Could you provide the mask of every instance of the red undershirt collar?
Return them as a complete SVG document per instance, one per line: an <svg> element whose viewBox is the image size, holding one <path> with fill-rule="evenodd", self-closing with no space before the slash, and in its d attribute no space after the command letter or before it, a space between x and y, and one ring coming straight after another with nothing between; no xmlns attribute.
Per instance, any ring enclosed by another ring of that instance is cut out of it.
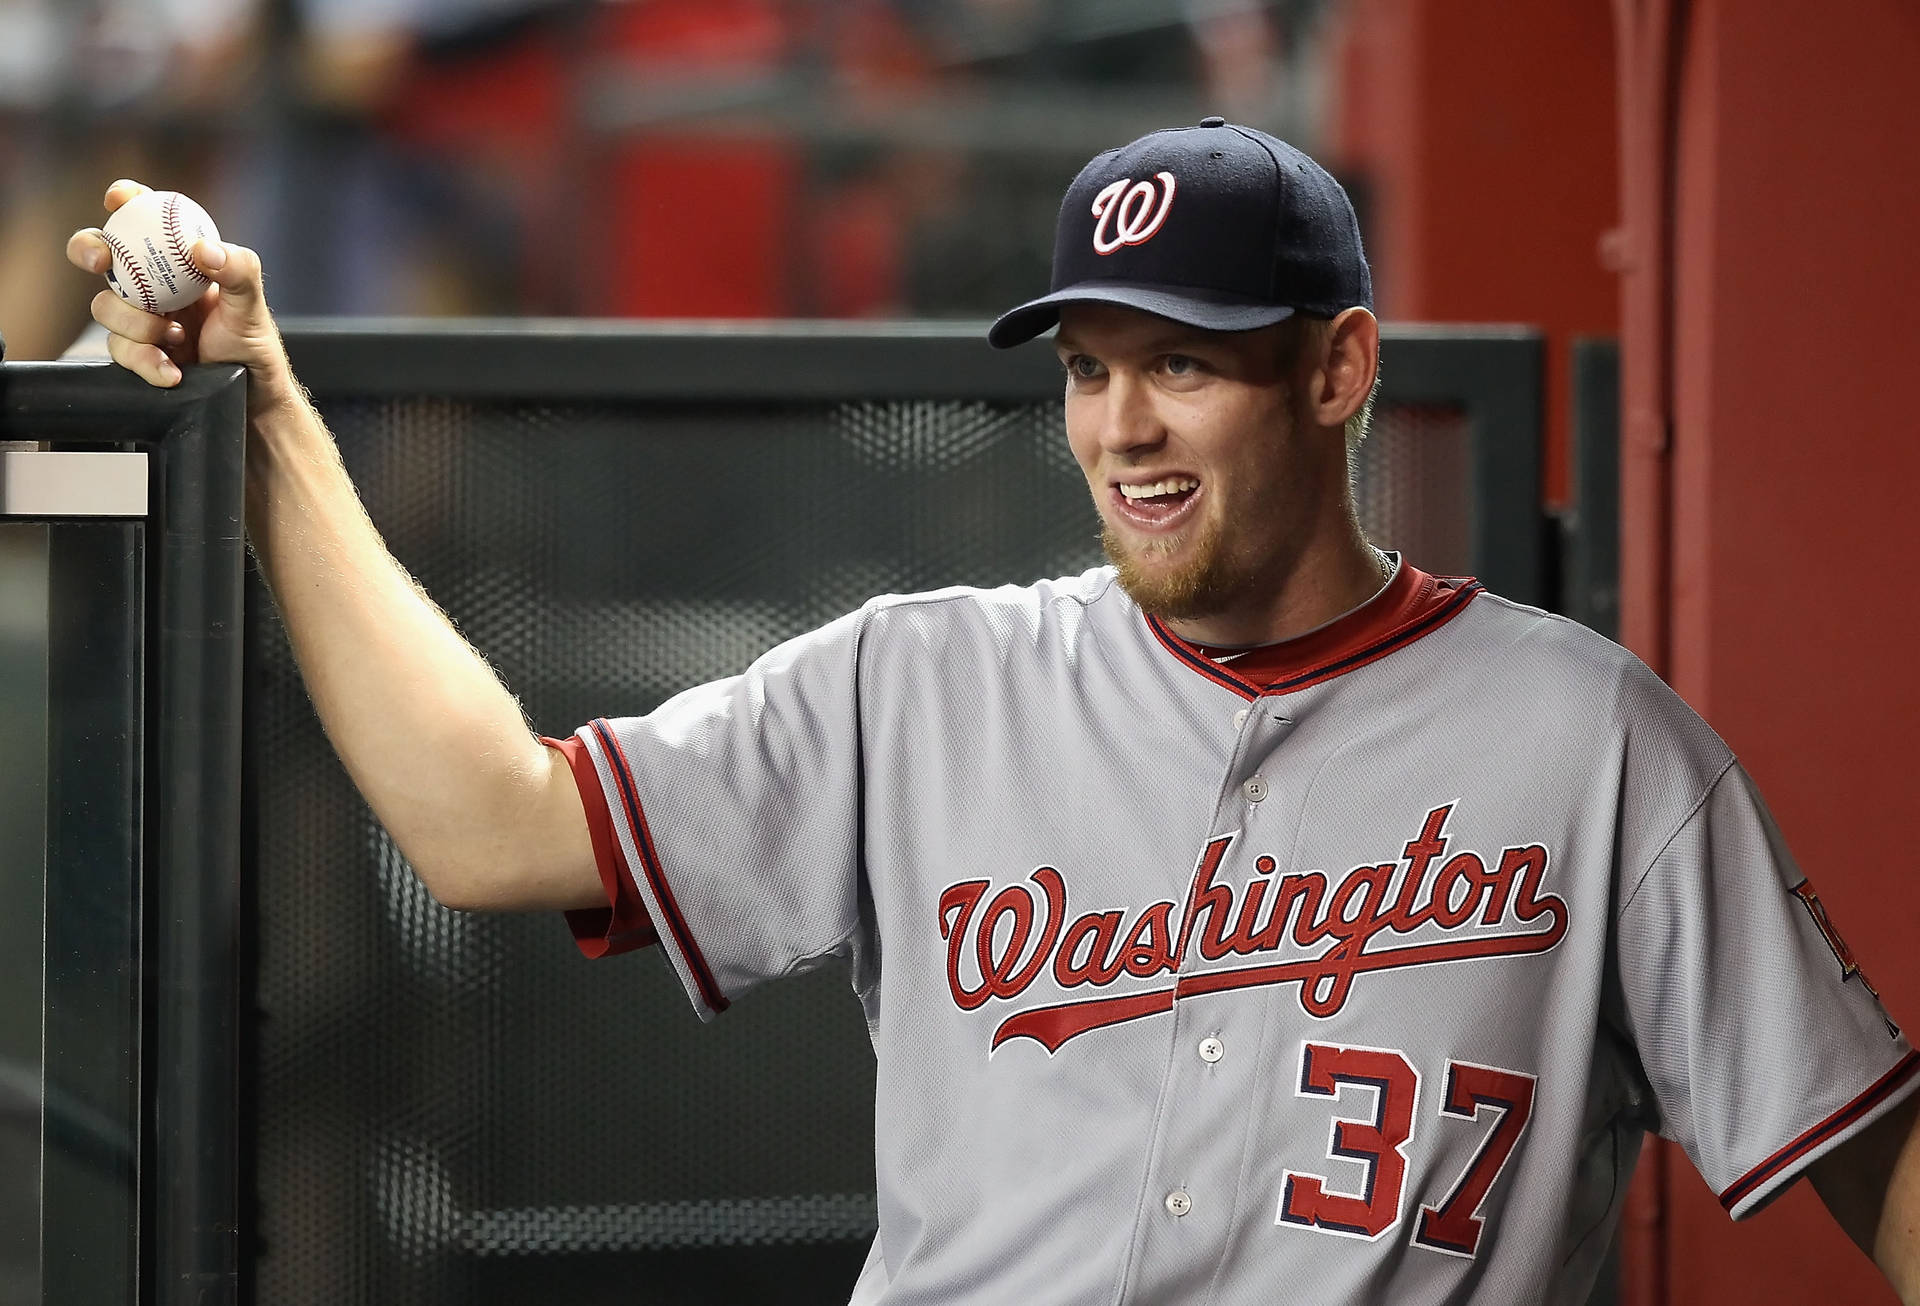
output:
<svg viewBox="0 0 1920 1306"><path fill-rule="evenodd" d="M1330 623L1299 637L1242 651L1195 644L1178 637L1156 617L1146 617L1151 630L1169 651L1196 672L1249 699L1306 688L1382 658L1447 623L1483 588L1472 578L1434 577L1402 562L1387 585L1374 597ZM1214 656L1236 654L1229 663L1215 662Z"/></svg>

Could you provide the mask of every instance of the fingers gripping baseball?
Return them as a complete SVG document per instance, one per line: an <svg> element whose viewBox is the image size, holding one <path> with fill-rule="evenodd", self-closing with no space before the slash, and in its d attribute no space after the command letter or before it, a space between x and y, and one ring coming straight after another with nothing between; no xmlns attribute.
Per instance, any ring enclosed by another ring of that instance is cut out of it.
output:
<svg viewBox="0 0 1920 1306"><path fill-rule="evenodd" d="M114 361L155 386L168 387L177 384L182 379L179 367L165 350L157 345L145 344L126 336L110 334L108 340L108 354Z"/></svg>
<svg viewBox="0 0 1920 1306"><path fill-rule="evenodd" d="M182 367L196 363L236 363L246 366L257 380L284 381L289 375L287 360L263 293L261 261L251 249L221 240L206 221L206 235L187 244L174 229L163 234L172 238L171 276L184 287L198 280L204 287L196 297L164 299L139 283L138 248L130 260L125 233L127 213L106 229L90 228L75 233L68 242L68 260L85 270L107 276L114 289L95 297L92 316L109 332L109 356L155 385L177 385ZM190 201L167 192L153 192L136 182L122 179L107 189L104 207L115 214L139 198L138 210L164 202L205 217ZM148 259L145 270L167 276ZM118 224L123 231L117 247L112 231ZM155 311L170 304L180 304L170 312Z"/></svg>
<svg viewBox="0 0 1920 1306"><path fill-rule="evenodd" d="M260 260L255 252L245 247L216 240L201 240L191 250L194 263L221 291L221 300L237 311L256 312L264 316L265 308Z"/></svg>
<svg viewBox="0 0 1920 1306"><path fill-rule="evenodd" d="M195 307L180 316L192 340L196 361L240 363L262 378L280 378L289 370L286 355L264 294L262 266L256 253L248 247L216 240L202 240L191 249L193 263L212 283ZM197 318L198 334L193 335Z"/></svg>

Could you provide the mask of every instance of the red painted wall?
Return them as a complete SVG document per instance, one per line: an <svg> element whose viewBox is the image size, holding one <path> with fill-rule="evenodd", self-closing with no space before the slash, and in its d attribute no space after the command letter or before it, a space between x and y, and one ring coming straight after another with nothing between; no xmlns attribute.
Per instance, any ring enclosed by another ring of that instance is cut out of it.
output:
<svg viewBox="0 0 1920 1306"><path fill-rule="evenodd" d="M1541 321L1553 335L1547 498L1564 493L1565 342L1573 332L1619 330L1623 340L1623 614L1626 639L1726 735L1758 779L1798 856L1899 1018L1920 1027L1920 897L1908 857L1908 811L1920 807L1920 771L1911 762L1920 698L1912 672L1920 629L1904 529L1920 482L1920 387L1907 379L1920 352L1920 130L1920 11L1908 0L1841 0L1819 7L1735 0L1580 0L1531 7L1488 0L1350 0L1344 11L1331 155L1370 183L1381 302L1388 317ZM1683 1157L1666 1157L1632 1211L1623 1301L1643 1306L1893 1301L1876 1271L1841 1235L1805 1184L1750 1222L1734 1226ZM1598 265L1596 238L1618 219L1625 229L1610 245L1619 280Z"/></svg>
<svg viewBox="0 0 1920 1306"><path fill-rule="evenodd" d="M1920 1025L1920 897L1913 870L1911 813L1920 808L1920 771L1912 760L1920 703L1914 651L1920 636L1907 526L1920 485L1920 396L1912 362L1920 352L1920 101L1912 94L1920 62L1920 12L1907 0L1844 0L1818 7L1733 0L1693 0L1682 25L1673 204L1670 682L1726 736L1758 780L1801 862L1898 1019ZM1669 1175L1670 1303L1893 1302L1876 1272L1838 1232L1806 1187L1748 1224L1733 1227L1684 1162Z"/></svg>
<svg viewBox="0 0 1920 1306"><path fill-rule="evenodd" d="M1615 334L1618 321L1617 281L1600 263L1599 241L1618 218L1612 22L1606 0L1560 0L1521 5L1508 0L1351 0L1343 12L1336 56L1342 82L1328 154L1335 167L1363 179L1372 200L1371 241L1379 306L1391 320L1530 322L1548 330L1548 439L1543 458L1545 499L1564 503L1568 493L1569 341L1576 334Z"/></svg>

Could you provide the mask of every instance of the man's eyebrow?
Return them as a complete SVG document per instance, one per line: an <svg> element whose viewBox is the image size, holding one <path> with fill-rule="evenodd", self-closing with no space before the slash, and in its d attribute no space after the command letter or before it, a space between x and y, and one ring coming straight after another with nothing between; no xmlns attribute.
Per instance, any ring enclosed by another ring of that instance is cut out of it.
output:
<svg viewBox="0 0 1920 1306"><path fill-rule="evenodd" d="M1192 350L1205 350L1211 342L1209 337L1198 332L1188 331L1170 333L1154 338L1145 344L1146 351L1155 354L1175 353Z"/></svg>
<svg viewBox="0 0 1920 1306"><path fill-rule="evenodd" d="M1138 352L1152 354L1175 352L1182 348L1203 348L1211 341L1211 334L1198 329L1176 325L1140 341L1136 347ZM1056 349L1078 352L1086 347L1064 329L1056 332L1054 342Z"/></svg>

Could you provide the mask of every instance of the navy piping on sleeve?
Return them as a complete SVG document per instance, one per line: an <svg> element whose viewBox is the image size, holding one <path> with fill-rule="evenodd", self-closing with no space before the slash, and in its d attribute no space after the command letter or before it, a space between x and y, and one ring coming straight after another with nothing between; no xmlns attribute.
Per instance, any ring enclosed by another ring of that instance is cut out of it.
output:
<svg viewBox="0 0 1920 1306"><path fill-rule="evenodd" d="M1910 1051L1887 1074L1850 1103L1788 1144L1731 1185L1720 1196L1720 1204L1730 1212L1742 1201L1809 1152L1831 1139L1883 1103L1920 1069L1920 1052Z"/></svg>

